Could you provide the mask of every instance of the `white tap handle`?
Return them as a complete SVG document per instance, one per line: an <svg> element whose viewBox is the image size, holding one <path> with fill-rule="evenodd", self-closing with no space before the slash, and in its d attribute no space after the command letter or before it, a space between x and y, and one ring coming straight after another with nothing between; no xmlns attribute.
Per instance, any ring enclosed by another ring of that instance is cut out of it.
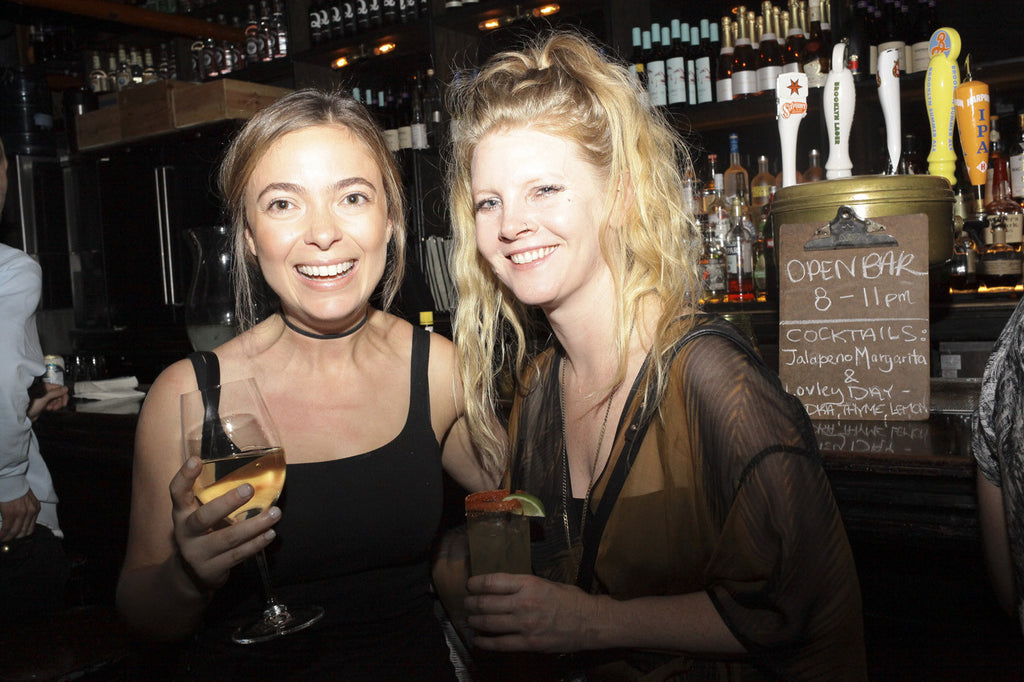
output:
<svg viewBox="0 0 1024 682"><path fill-rule="evenodd" d="M777 75L776 90L777 117L782 157L783 187L795 186L797 177L796 162L798 132L800 124L807 113L808 78L804 72L790 72Z"/></svg>
<svg viewBox="0 0 1024 682"><path fill-rule="evenodd" d="M847 177L852 176L852 163L849 153L849 139L855 105L856 93L852 74L846 66L845 60L846 44L842 41L833 47L832 67L825 82L823 106L826 112L829 141L829 155L825 166L827 179Z"/></svg>
<svg viewBox="0 0 1024 682"><path fill-rule="evenodd" d="M881 106L886 128L886 141L889 157L889 165L886 174L896 174L901 154L901 109L900 94L899 49L886 49L878 57L877 75L879 99Z"/></svg>

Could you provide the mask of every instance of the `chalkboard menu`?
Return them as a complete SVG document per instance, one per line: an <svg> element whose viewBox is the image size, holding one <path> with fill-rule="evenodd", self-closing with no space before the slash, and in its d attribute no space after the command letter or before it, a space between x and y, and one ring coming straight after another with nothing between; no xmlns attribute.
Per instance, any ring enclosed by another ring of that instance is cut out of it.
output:
<svg viewBox="0 0 1024 682"><path fill-rule="evenodd" d="M843 206L831 224L785 224L778 228L780 300L779 373L787 391L800 398L812 419L925 421L929 415L929 385L930 369L928 275L928 220L925 214L878 217L863 221Z"/></svg>

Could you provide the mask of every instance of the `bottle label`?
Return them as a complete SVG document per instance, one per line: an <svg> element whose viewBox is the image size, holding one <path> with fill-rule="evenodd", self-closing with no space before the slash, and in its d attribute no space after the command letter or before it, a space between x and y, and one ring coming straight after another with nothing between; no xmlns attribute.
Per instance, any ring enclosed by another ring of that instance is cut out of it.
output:
<svg viewBox="0 0 1024 682"><path fill-rule="evenodd" d="M993 258L985 257L982 258L982 274L989 276L1015 276L1019 279L1022 274L1022 264L1019 255L1011 251L1009 257L1002 256Z"/></svg>
<svg viewBox="0 0 1024 682"><path fill-rule="evenodd" d="M696 64L695 60L687 60L687 79L688 101L693 102L697 102L697 83Z"/></svg>
<svg viewBox="0 0 1024 682"><path fill-rule="evenodd" d="M427 141L426 125L422 123L414 123L411 127L411 145L413 149L424 149L428 148Z"/></svg>
<svg viewBox="0 0 1024 682"><path fill-rule="evenodd" d="M822 64L820 60L813 60L803 64L803 69L807 76L808 80L808 87L813 88L824 87L828 74L822 70Z"/></svg>
<svg viewBox="0 0 1024 682"><path fill-rule="evenodd" d="M756 71L741 71L732 73L732 95L734 99L745 95L757 93L757 75Z"/></svg>
<svg viewBox="0 0 1024 682"><path fill-rule="evenodd" d="M667 103L667 89L665 69L665 62L660 61L648 62L646 68L648 95L651 106L665 106Z"/></svg>
<svg viewBox="0 0 1024 682"><path fill-rule="evenodd" d="M407 125L398 127L398 143L399 149L408 149L412 147L412 133L411 126Z"/></svg>
<svg viewBox="0 0 1024 682"><path fill-rule="evenodd" d="M717 81L716 85L717 97L717 102L731 101L733 97L731 78L724 78Z"/></svg>
<svg viewBox="0 0 1024 682"><path fill-rule="evenodd" d="M665 61L667 73L667 100L668 104L683 104L687 103L687 85L686 76L685 59L681 57L674 57Z"/></svg>
<svg viewBox="0 0 1024 682"><path fill-rule="evenodd" d="M711 61L709 57L705 56L696 60L696 85L697 103L708 103L714 101L712 90L711 65Z"/></svg>
<svg viewBox="0 0 1024 682"><path fill-rule="evenodd" d="M777 78L781 71L781 67L776 65L760 67L757 71L758 91L763 92L771 92L775 90Z"/></svg>
<svg viewBox="0 0 1024 682"><path fill-rule="evenodd" d="M705 290L711 292L721 292L725 289L726 283L726 274L725 269L720 258L715 257L710 259L703 267L702 277Z"/></svg>
<svg viewBox="0 0 1024 682"><path fill-rule="evenodd" d="M1011 194L1013 197L1018 199L1024 196L1024 152L1010 157L1008 168L1010 176Z"/></svg>
<svg viewBox="0 0 1024 682"><path fill-rule="evenodd" d="M930 40L914 43L911 48L912 62L908 67L912 68L912 72L922 72L927 70L930 62Z"/></svg>

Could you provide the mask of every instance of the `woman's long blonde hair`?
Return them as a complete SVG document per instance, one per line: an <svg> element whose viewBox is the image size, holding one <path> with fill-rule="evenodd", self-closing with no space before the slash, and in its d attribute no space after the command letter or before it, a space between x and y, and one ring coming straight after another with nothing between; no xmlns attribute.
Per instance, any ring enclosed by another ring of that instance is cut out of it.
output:
<svg viewBox="0 0 1024 682"><path fill-rule="evenodd" d="M501 440L491 417L497 404L496 373L503 364L513 368L520 379L528 365L529 312L499 280L477 250L470 164L477 145L489 132L525 127L572 140L581 147L584 157L606 176L608 189L627 187L631 196L621 225L601 225L600 244L617 286L614 308L619 367L613 385L624 381L630 335L641 326L646 301L655 300L661 309L650 351L655 360L642 381L654 382L659 396L664 388L667 353L678 334L679 317L691 321L699 299L698 261L702 242L693 216L683 204L681 168L689 165L688 151L675 130L649 103L645 92L628 66L605 57L590 40L574 32L558 31L537 37L521 50L498 53L473 77L463 79L449 90L448 102L453 118L453 145L448 165L450 210L455 239L454 270L459 299L453 327L471 432L478 447L498 459ZM609 190L605 216L611 215L615 192ZM511 335L511 348L503 341Z"/></svg>

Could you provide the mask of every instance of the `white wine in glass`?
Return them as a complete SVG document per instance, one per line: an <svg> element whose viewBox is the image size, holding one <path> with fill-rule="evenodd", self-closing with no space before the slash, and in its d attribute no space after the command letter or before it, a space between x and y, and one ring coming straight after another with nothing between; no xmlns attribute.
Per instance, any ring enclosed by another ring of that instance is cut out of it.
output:
<svg viewBox="0 0 1024 682"><path fill-rule="evenodd" d="M194 485L194 493L203 504L245 483L252 485L254 493L251 499L232 513L228 520L237 522L257 515L277 501L284 485L286 466L284 449L255 381L249 378L190 392L180 396L184 458L198 456L202 463L202 470ZM264 591L265 607L261 618L236 630L232 637L235 642L245 644L267 641L308 627L320 619L325 611L317 605L290 609L274 597L264 551L255 556Z"/></svg>

